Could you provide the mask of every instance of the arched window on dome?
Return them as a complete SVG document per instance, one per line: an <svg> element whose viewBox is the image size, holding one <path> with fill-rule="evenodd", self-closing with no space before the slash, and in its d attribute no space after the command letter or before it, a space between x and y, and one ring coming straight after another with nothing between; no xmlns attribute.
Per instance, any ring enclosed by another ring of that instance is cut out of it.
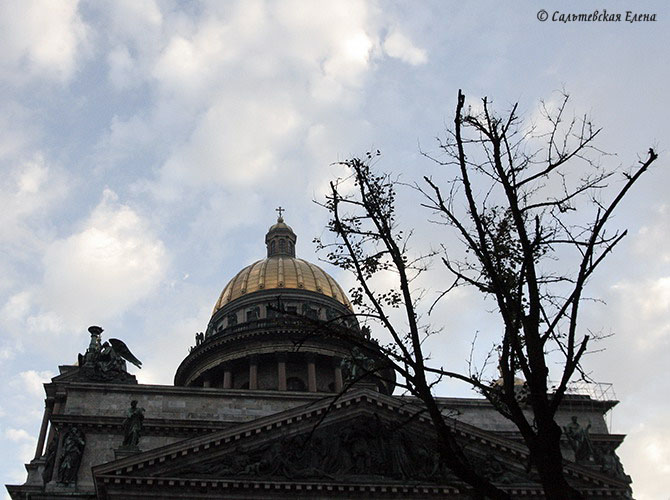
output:
<svg viewBox="0 0 670 500"><path fill-rule="evenodd" d="M277 303L268 303L266 306L266 318L270 319L279 317L279 313L277 309Z"/></svg>
<svg viewBox="0 0 670 500"><path fill-rule="evenodd" d="M302 392L306 391L306 385L303 380L297 377L289 377L287 380L287 391L297 391Z"/></svg>
<svg viewBox="0 0 670 500"><path fill-rule="evenodd" d="M288 243L289 250L289 254L292 256L294 256L295 255L294 250L294 246L292 242L290 240Z"/></svg>
<svg viewBox="0 0 670 500"><path fill-rule="evenodd" d="M286 253L286 242L284 239L280 239L279 242L279 250L281 254Z"/></svg>
<svg viewBox="0 0 670 500"><path fill-rule="evenodd" d="M260 319L260 309L257 305L257 307L251 308L247 310L246 315L246 320L248 321L252 321Z"/></svg>
<svg viewBox="0 0 670 500"><path fill-rule="evenodd" d="M273 239L270 244L270 254L271 256L275 254L276 252L276 243Z"/></svg>
<svg viewBox="0 0 670 500"><path fill-rule="evenodd" d="M235 326L237 323L237 315L235 314L229 314L227 317L227 325L228 327Z"/></svg>
<svg viewBox="0 0 670 500"><path fill-rule="evenodd" d="M307 303L303 303L302 308L303 315L311 319L319 319L319 309L311 306L311 305Z"/></svg>

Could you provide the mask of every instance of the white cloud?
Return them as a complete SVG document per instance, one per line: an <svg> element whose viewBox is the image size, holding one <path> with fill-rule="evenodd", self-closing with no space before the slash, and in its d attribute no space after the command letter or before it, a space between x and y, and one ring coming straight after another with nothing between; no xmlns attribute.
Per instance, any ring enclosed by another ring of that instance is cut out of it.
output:
<svg viewBox="0 0 670 500"><path fill-rule="evenodd" d="M65 82L73 75L86 40L87 29L78 12L78 0L64 0L56 2L42 2L38 0L14 0L0 3L0 46L4 47L0 54L0 74L7 79L20 79L26 76L41 76Z"/></svg>
<svg viewBox="0 0 670 500"><path fill-rule="evenodd" d="M22 393L27 393L32 396L42 396L44 393L43 384L49 382L56 375L49 371L42 371L28 370L19 373L12 378L9 385Z"/></svg>
<svg viewBox="0 0 670 500"><path fill-rule="evenodd" d="M107 57L107 61L109 66L109 78L113 85L119 89L124 89L130 87L138 79L135 69L135 62L126 46L121 45L111 50Z"/></svg>
<svg viewBox="0 0 670 500"><path fill-rule="evenodd" d="M349 33L333 47L334 49L333 53L322 66L325 74L345 84L355 86L359 86L361 83L360 79L368 67L374 43L370 38L362 29L356 32Z"/></svg>
<svg viewBox="0 0 670 500"><path fill-rule="evenodd" d="M68 190L68 183L66 177L59 168L48 165L42 154L36 153L32 159L21 162L12 163L10 173L0 181L0 240L5 246L6 251L16 258L22 258L43 247L44 236L35 228L35 220L44 218L48 215L47 209L64 197Z"/></svg>
<svg viewBox="0 0 670 500"><path fill-rule="evenodd" d="M0 311L0 314L4 321L22 321L29 312L31 305L31 293L27 291L21 291L10 297Z"/></svg>
<svg viewBox="0 0 670 500"><path fill-rule="evenodd" d="M27 215L39 209L44 203L46 183L49 179L49 169L45 163L43 156L38 154L32 160L26 161L13 169L12 173L9 177L9 182L5 182L1 200L3 206L2 215L5 217L14 217Z"/></svg>
<svg viewBox="0 0 670 500"><path fill-rule="evenodd" d="M639 500L652 500L667 497L667 484L658 478L670 477L670 449L667 445L670 441L670 432L667 428L667 423L663 418L653 417L646 422L637 424L633 430L629 432L624 442L617 451L620 456L627 474L631 475L633 482L632 486L635 498Z"/></svg>
<svg viewBox="0 0 670 500"><path fill-rule="evenodd" d="M139 382L145 384L171 384L173 374L176 368L188 353L187 346L192 345L195 332L202 331L205 324L211 313L211 306L206 303L201 303L198 310L193 311L199 314L194 317L171 318L171 322L161 320L158 324L148 327L157 334L160 330L160 336L165 340L158 344L154 343L150 352L143 361L144 365L143 369L135 372Z"/></svg>
<svg viewBox="0 0 670 500"><path fill-rule="evenodd" d="M670 263L670 206L664 203L657 207L655 211L655 217L641 228L635 236L634 243L634 250L644 258L652 259L657 262L664 263Z"/></svg>
<svg viewBox="0 0 670 500"><path fill-rule="evenodd" d="M619 328L624 331L636 332L634 342L637 348L643 350L655 349L659 342L670 337L670 319L667 314L670 309L670 277L666 277L650 278L638 281L627 281L618 283L611 288L616 294L615 298L618 302L617 312L620 319Z"/></svg>
<svg viewBox="0 0 670 500"><path fill-rule="evenodd" d="M5 438L15 442L28 441L32 442L34 438L26 430L20 429L9 428L5 429L4 436Z"/></svg>
<svg viewBox="0 0 670 500"><path fill-rule="evenodd" d="M167 155L161 158L157 178L135 182L137 190L150 192L164 200L175 199L185 187L200 188L215 184L245 187L270 180L280 167L285 173L289 149L307 139L309 123L333 115L341 117L358 109L362 89L380 51L378 12L374 3L353 0L348 2L253 2L206 4L196 16L187 17L169 10L161 13L146 28L152 34L144 48L113 21L114 42L107 55L110 79L118 89L144 81L150 84L155 100L149 113L114 119L107 138L101 142L101 156L113 160L135 145L165 141Z"/></svg>
<svg viewBox="0 0 670 500"><path fill-rule="evenodd" d="M5 440L10 441L13 449L11 456L18 464L27 463L32 459L35 452L35 442L36 438L23 429L7 428L2 436ZM15 479L11 482L14 484L22 484L25 480L25 468L17 468L7 475Z"/></svg>
<svg viewBox="0 0 670 500"><path fill-rule="evenodd" d="M300 115L290 102L283 102L275 98L239 99L227 96L211 107L203 117L187 143L172 156L163 167L163 173L173 184L202 185L211 182L235 186L248 186L264 178L278 167L278 158L300 123Z"/></svg>
<svg viewBox="0 0 670 500"><path fill-rule="evenodd" d="M546 97L536 103L527 115L523 125L524 133L530 133L531 129L534 137L539 137L538 144L543 147L546 146L547 136L552 130L554 126L551 121L547 119L547 115L551 116L555 116L559 109L562 103L564 98L561 92L555 91L548 97ZM483 105L478 98L477 108L473 111L477 114L483 113Z"/></svg>
<svg viewBox="0 0 670 500"><path fill-rule="evenodd" d="M109 44L106 60L109 69L108 76L112 84L117 90L122 91L141 85L150 75L151 62L161 50L162 38L164 31L163 16L157 4L152 0L113 0L111 1L99 1L87 6L96 12L106 40Z"/></svg>
<svg viewBox="0 0 670 500"><path fill-rule="evenodd" d="M129 43L135 47L145 46L156 33L160 31L163 21L163 16L156 2L152 0L109 0L96 2L93 8L99 8L106 21L107 33L111 38Z"/></svg>
<svg viewBox="0 0 670 500"><path fill-rule="evenodd" d="M176 35L172 37L156 62L152 74L160 83L171 91L193 95L211 85L212 78L220 67L235 56L236 47L231 40L225 40L228 30L223 26L211 21L200 27L192 37L188 38L181 35Z"/></svg>
<svg viewBox="0 0 670 500"><path fill-rule="evenodd" d="M167 254L163 243L152 233L147 222L137 213L127 205L119 204L117 196L111 190L105 190L102 201L94 210L80 231L64 239L57 240L50 244L44 255L44 281L37 298L44 312L30 320L35 325L51 322L56 330L61 326L82 327L86 324L115 316L154 291L163 277L167 264Z"/></svg>
<svg viewBox="0 0 670 500"><path fill-rule="evenodd" d="M29 135L28 131L29 125L26 124L26 113L25 109L21 109L20 106L11 105L7 107L3 107L0 116L0 128L5 131L0 137L0 160L8 161L17 157L26 147L29 142Z"/></svg>
<svg viewBox="0 0 670 500"><path fill-rule="evenodd" d="M309 84L309 97L319 103L334 105L341 105L351 98L350 93L361 87L365 82L365 78L371 67L371 62L378 51L380 27L377 22L377 8L375 3L358 1L326 2L312 2L290 1L276 4L274 13L281 23L273 37L281 41L276 50L289 67L295 68Z"/></svg>
<svg viewBox="0 0 670 500"><path fill-rule="evenodd" d="M415 46L410 39L396 29L394 29L385 39L383 43L383 48L388 56L399 59L411 65L418 65L425 64L428 60L427 55L425 50Z"/></svg>

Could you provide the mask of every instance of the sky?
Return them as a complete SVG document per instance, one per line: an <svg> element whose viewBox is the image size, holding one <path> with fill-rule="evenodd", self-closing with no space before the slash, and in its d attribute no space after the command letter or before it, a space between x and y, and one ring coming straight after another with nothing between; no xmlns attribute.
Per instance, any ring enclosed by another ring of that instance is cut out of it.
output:
<svg viewBox="0 0 670 500"><path fill-rule="evenodd" d="M595 380L611 384L620 403L608 417L612 432L628 435L618 451L639 500L666 499L670 488L670 382L667 365L670 353L670 223L667 96L670 9L665 2L523 1L515 3L435 1L246 1L188 2L140 0L92 1L5 0L0 7L0 351L0 483L23 483L26 463L32 458L43 409L43 384L87 348L89 324L102 325L106 335L123 339L143 364L142 370L133 369L141 383L170 384L197 331L204 331L220 291L239 269L264 255L264 235L282 205L285 219L298 234L297 255L318 263L313 238L325 235L326 214L313 200L322 200L330 180L343 173L337 162L376 148L383 151L377 165L409 183L446 174L420 154L433 151L452 117L459 88L474 106L486 95L502 113L516 102L527 121L537 115L540 101L554 103L564 88L573 96L571 112L588 114L603 130L597 146L614 155L603 158L613 168L632 166L653 146L661 157L621 206L613 224L629 233L589 285L589 294L602 300L584 306L581 327L614 334L583 362ZM451 367L462 368L474 332L491 328L491 306L480 302L472 291L460 290L442 303L430 320L445 331L433 342L434 356ZM412 250L418 252L450 239L425 223L429 216L413 191L399 194L401 222L416 229ZM587 14L603 10L621 14L621 22L553 22L561 14ZM438 261L429 273L428 294L437 294L447 279ZM627 9L656 16L653 22L625 22ZM324 263L320 264L348 290L353 279ZM446 384L441 395L470 395L466 388ZM542 8L550 17L539 21Z"/></svg>

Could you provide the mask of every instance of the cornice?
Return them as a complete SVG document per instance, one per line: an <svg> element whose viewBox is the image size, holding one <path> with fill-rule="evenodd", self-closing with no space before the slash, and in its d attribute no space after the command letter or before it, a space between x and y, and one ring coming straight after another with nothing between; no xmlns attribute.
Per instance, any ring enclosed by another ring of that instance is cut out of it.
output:
<svg viewBox="0 0 670 500"><path fill-rule="evenodd" d="M143 435L176 436L190 436L227 429L240 423L236 422L196 419L156 419L146 418L143 422ZM59 414L51 416L51 422L56 425L63 426L75 425L86 432L123 434L124 417L98 416L79 414Z"/></svg>
<svg viewBox="0 0 670 500"><path fill-rule="evenodd" d="M196 397L228 399L233 398L276 399L284 400L291 399L298 401L310 402L332 397L332 393L317 393L269 390L228 389L216 388L187 387L167 385L158 385L140 384L134 385L112 384L85 382L65 382L58 384L63 393L73 391L93 392L102 394L113 393L145 395L170 395Z"/></svg>

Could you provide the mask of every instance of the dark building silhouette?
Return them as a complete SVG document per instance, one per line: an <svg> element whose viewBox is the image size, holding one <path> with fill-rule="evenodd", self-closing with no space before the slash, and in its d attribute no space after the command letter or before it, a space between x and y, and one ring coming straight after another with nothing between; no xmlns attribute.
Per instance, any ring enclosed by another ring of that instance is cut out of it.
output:
<svg viewBox="0 0 670 500"><path fill-rule="evenodd" d="M124 343L116 339L102 340L102 328L90 327L91 343L76 365L60 366L60 373L46 386L46 408L34 460L26 465L28 476L25 484L6 486L13 499L91 498L112 499L161 498L465 498L463 484L441 463L434 447L430 422L421 415L419 403L411 398L394 396L394 373L383 369L378 376L355 376L368 365L382 360L367 359L344 336L325 333L321 324L347 332L360 343L368 342L366 330L360 329L346 294L332 277L317 266L295 256L296 235L280 216L265 237L267 256L243 269L226 285L217 301L210 321L176 371L173 386L139 384L126 370L126 362L141 364ZM482 474L517 498L543 498L535 472L527 470L528 451L515 428L484 399L439 398L445 415L470 460ZM617 402L583 395L568 395L556 419L565 427L564 457L567 479L589 498L630 498L629 482L614 451L625 436L608 433L604 416Z"/></svg>

